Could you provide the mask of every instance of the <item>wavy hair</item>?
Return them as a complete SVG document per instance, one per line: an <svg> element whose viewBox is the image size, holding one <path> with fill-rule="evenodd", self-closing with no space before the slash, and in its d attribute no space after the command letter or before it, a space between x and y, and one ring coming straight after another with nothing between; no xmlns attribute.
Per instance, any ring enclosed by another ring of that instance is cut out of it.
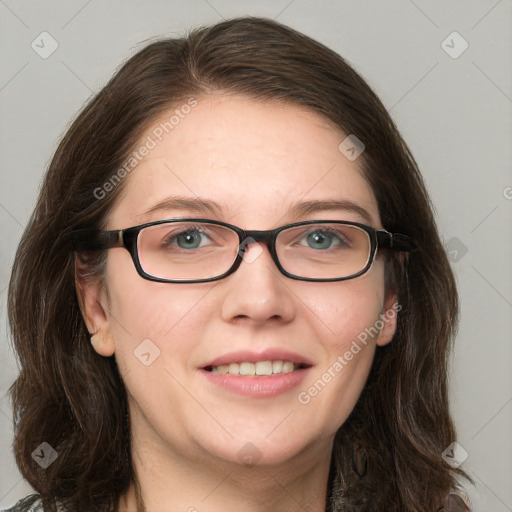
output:
<svg viewBox="0 0 512 512"><path fill-rule="evenodd" d="M69 242L69 232L83 228L101 229L125 185L125 178L100 199L97 191L123 166L144 130L161 114L187 100L213 91L241 94L265 101L277 101L312 109L339 127L346 134L355 134L366 146L360 159L362 171L376 197L382 223L386 229L411 235L419 248L405 257L390 253L386 265L388 281L402 306L394 339L387 347L378 347L367 383L353 412L339 430L333 448L328 511L397 511L432 512L438 510L448 492L456 486L457 471L447 465L440 454L455 438L447 398L447 359L458 321L458 300L454 279L435 224L432 206L416 162L384 106L362 77L338 54L301 33L268 19L244 17L191 31L186 37L154 41L130 58L78 115L60 143L46 173L37 203L17 250L9 288L9 323L21 372L11 388L15 428L14 454L21 473L41 496L46 510L54 510L58 501L74 511L116 511L120 497L135 480L130 448L130 428L126 392L114 358L102 358L91 348L76 289L76 259ZM50 443L59 456L46 470L34 463L31 454L41 442ZM103 277L105 253L81 256L89 278Z"/></svg>

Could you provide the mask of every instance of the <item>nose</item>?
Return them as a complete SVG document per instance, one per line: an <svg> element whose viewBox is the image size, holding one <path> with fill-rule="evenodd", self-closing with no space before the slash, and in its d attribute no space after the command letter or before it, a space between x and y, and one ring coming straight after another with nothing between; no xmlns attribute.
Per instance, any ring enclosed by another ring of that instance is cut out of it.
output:
<svg viewBox="0 0 512 512"><path fill-rule="evenodd" d="M280 273L273 260L265 243L250 243L245 246L242 262L238 270L225 279L226 291L221 311L222 319L228 322L262 324L269 323L287 323L292 321L296 314L296 304L294 295L285 281L287 278Z"/></svg>

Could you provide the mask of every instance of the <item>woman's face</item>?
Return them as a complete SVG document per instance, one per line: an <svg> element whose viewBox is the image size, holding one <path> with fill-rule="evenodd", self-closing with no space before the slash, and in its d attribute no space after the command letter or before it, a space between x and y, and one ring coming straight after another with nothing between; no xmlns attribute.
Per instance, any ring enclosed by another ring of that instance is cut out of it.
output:
<svg viewBox="0 0 512 512"><path fill-rule="evenodd" d="M144 448L186 459L204 460L206 456L237 463L276 464L329 452L334 434L354 407L367 378L376 346L388 343L394 332L396 315L388 314L383 322L380 315L393 308L395 297L385 295L383 254L378 255L371 269L362 277L340 282L309 282L293 280L280 273L264 244L251 244L237 272L216 282L185 284L151 282L139 276L127 250L118 247L109 251L104 289L90 285L85 299L88 327L101 338L95 349L104 356L114 354L128 393L134 436ZM108 219L107 229L121 229L151 221L177 217L199 217L223 221L245 229L266 230L297 221L319 219L355 221L382 229L374 193L361 175L358 159L351 161L337 148L347 136L316 114L294 106L255 101L241 96L212 95L198 98L194 107L180 111L179 121L162 129L175 110L168 112L142 135L139 148L151 138L157 143L127 177L123 193ZM217 364L287 361L304 366L291 373L262 376L225 375L208 371ZM346 201L367 211L367 218L353 208L321 207L324 201ZM314 206L301 214L290 213L293 207L306 202ZM186 198L196 208L172 205L172 198ZM217 209L201 206L199 202L219 205Z"/></svg>

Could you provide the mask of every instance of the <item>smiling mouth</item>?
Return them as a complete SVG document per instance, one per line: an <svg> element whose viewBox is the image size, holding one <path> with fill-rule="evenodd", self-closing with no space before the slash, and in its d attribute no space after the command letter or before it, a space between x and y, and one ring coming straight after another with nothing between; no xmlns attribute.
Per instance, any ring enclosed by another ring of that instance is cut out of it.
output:
<svg viewBox="0 0 512 512"><path fill-rule="evenodd" d="M291 373L303 369L309 368L311 365L303 364L295 364L290 361L277 360L273 361L267 360L265 361L259 361L255 363L249 362L238 362L216 366L210 365L203 368L206 371L223 375L257 376L267 376Z"/></svg>

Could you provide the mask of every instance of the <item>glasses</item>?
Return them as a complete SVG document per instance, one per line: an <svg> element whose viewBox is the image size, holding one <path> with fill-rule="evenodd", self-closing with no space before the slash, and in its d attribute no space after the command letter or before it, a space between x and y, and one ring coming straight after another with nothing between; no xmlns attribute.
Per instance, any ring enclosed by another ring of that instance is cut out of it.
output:
<svg viewBox="0 0 512 512"><path fill-rule="evenodd" d="M363 275L371 268L378 249L390 249L396 251L411 251L416 247L409 236L376 229L356 222L315 220L287 224L272 230L245 230L233 225L215 220L187 218L174 218L152 222L121 230L103 231L85 229L72 232L72 243L74 251L103 250L121 246L128 250L138 273L142 278L158 282L181 283L194 283L214 281L224 278L235 272L243 260L251 262L247 248L252 244L259 242L265 243L274 262L281 273L292 279L318 282L343 281Z"/></svg>

